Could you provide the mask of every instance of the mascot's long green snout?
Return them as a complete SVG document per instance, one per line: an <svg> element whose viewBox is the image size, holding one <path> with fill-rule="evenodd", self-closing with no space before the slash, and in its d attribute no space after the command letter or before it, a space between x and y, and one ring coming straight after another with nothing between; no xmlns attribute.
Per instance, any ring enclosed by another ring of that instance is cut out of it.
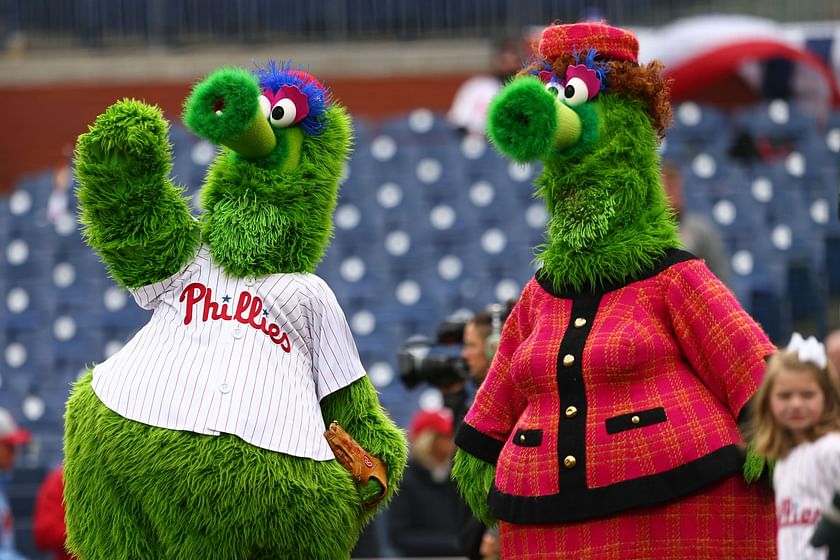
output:
<svg viewBox="0 0 840 560"><path fill-rule="evenodd" d="M350 117L315 77L288 64L270 63L253 74L236 68L221 68L196 86L184 106L184 121L192 131L220 147L200 191L201 217L193 217L182 189L172 183L168 124L157 108L135 100L122 100L109 107L77 142L80 214L86 241L103 259L112 277L152 314L148 323L118 352L78 379L67 404L65 435L65 493L68 547L79 559L177 559L348 558L362 528L395 493L407 460L406 439L381 406L360 360L348 323L331 288L313 273L329 242L340 179L352 142ZM377 469L360 483L338 462L323 433L336 420Z"/></svg>
<svg viewBox="0 0 840 560"><path fill-rule="evenodd" d="M489 112L490 118L489 130L490 138L502 152L511 156L515 161L528 162L548 157L553 151L560 151L574 144L581 136L581 117L567 105L557 101L557 95L552 91L547 90L542 82L532 77L525 77L517 80L504 90L503 94L494 99Z"/></svg>

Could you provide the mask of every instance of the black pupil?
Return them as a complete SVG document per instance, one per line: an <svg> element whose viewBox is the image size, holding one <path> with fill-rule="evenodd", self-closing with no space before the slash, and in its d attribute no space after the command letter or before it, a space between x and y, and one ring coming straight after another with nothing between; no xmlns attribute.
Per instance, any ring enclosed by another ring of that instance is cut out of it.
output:
<svg viewBox="0 0 840 560"><path fill-rule="evenodd" d="M551 94L556 96L559 92L558 88L554 86L550 86L548 89L548 90Z"/></svg>
<svg viewBox="0 0 840 560"><path fill-rule="evenodd" d="M283 117L285 112L282 106L275 106L272 110L272 111L271 115L274 120L281 120Z"/></svg>
<svg viewBox="0 0 840 560"><path fill-rule="evenodd" d="M567 99L569 99L573 97L575 93L575 89L573 85L567 85L565 88L564 94Z"/></svg>

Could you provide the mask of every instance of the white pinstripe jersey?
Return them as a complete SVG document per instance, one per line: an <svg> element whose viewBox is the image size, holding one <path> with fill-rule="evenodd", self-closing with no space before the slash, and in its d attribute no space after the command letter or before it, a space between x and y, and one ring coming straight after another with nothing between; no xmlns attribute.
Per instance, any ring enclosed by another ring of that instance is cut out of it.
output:
<svg viewBox="0 0 840 560"><path fill-rule="evenodd" d="M801 443L776 464L773 475L778 533L778 559L783 560L823 560L827 558L827 551L824 547L816 549L808 544L823 510L829 507L836 486L840 478L840 433L831 432L812 442Z"/></svg>
<svg viewBox="0 0 840 560"><path fill-rule="evenodd" d="M192 263L164 281L132 291L139 306L154 310L150 321L117 353L93 369L93 389L105 405L124 417L155 426L212 435L231 433L258 447L317 460L334 459L323 435L325 428L318 401L365 375L348 323L331 289L316 275L304 273L277 274L259 278L232 278L211 261L208 248L202 245Z"/></svg>

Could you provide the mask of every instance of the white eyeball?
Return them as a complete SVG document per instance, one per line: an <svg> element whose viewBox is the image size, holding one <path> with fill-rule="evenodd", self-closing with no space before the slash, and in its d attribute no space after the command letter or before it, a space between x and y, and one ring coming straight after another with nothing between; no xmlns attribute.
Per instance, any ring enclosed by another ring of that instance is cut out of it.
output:
<svg viewBox="0 0 840 560"><path fill-rule="evenodd" d="M566 104L571 107L576 107L586 102L589 98L589 91L584 81L577 77L572 77L566 84L563 94Z"/></svg>
<svg viewBox="0 0 840 560"><path fill-rule="evenodd" d="M258 97L258 101L260 110L266 119L269 118L270 108L270 102L266 96L262 95Z"/></svg>
<svg viewBox="0 0 840 560"><path fill-rule="evenodd" d="M296 108L292 100L288 98L284 98L277 102L271 110L269 117L270 123L274 128L282 128L290 126L294 121L296 117Z"/></svg>
<svg viewBox="0 0 840 560"><path fill-rule="evenodd" d="M545 84L545 87L547 91L555 96L559 96L562 91L563 91L563 87L558 83L554 81L552 81Z"/></svg>

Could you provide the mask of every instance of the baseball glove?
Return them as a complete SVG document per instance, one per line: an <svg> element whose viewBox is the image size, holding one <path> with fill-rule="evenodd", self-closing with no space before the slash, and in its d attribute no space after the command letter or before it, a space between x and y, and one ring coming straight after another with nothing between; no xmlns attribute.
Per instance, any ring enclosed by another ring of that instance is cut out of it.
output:
<svg viewBox="0 0 840 560"><path fill-rule="evenodd" d="M387 490L387 469L381 461L371 455L363 448L339 425L337 421L333 421L324 435L337 460L353 477L359 484L366 485L371 478L376 480L382 485L382 492L365 506L372 507L384 497Z"/></svg>

